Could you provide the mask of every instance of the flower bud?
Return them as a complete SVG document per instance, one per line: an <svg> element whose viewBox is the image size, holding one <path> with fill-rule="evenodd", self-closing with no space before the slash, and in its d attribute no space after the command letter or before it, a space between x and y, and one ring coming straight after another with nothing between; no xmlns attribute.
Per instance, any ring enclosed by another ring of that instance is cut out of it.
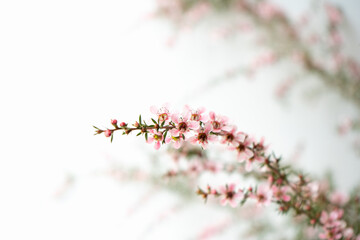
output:
<svg viewBox="0 0 360 240"><path fill-rule="evenodd" d="M139 127L139 123L137 122L136 121L134 125L137 129Z"/></svg>
<svg viewBox="0 0 360 240"><path fill-rule="evenodd" d="M120 125L121 127L125 127L127 124L125 122L121 122Z"/></svg>
<svg viewBox="0 0 360 240"><path fill-rule="evenodd" d="M104 133L106 137L110 137L112 135L112 131L108 129L104 131Z"/></svg>
<svg viewBox="0 0 360 240"><path fill-rule="evenodd" d="M117 124L117 120L116 119L112 119L111 122L112 125L116 125Z"/></svg>

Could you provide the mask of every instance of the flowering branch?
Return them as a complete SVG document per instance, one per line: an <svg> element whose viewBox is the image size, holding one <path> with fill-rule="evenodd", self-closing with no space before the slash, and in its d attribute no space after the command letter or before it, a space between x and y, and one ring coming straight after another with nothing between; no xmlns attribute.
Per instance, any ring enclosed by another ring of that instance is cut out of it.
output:
<svg viewBox="0 0 360 240"><path fill-rule="evenodd" d="M358 106L360 106L360 66L357 61L346 53L345 40L341 33L341 27L345 24L346 17L342 11L337 7L327 3L324 8L327 17L326 22L320 29L321 33L308 34L308 29L303 28L309 21L309 16L304 16L300 24L293 23L291 19L281 8L270 1L262 0L258 1L242 0L217 1L209 0L196 0L192 1L182 0L175 0L171 1L163 0L157 0L158 6L157 14L168 18L182 28L186 28L207 15L212 12L234 12L245 17L247 29L259 28L263 33L268 45L271 49L271 53L256 60L249 69L241 67L233 70L233 73L243 72L247 73L252 72L262 66L277 62L281 59L292 59L301 64L304 70L309 73L319 76L328 86L334 89ZM243 31L241 26L237 26L227 32L233 33ZM319 57L317 54L318 50L323 51ZM220 79L215 79L212 83L218 83ZM316 16L320 15L317 10Z"/></svg>
<svg viewBox="0 0 360 240"><path fill-rule="evenodd" d="M137 136L143 135L148 143L153 143L156 150L163 145L171 143L174 148L178 149L187 142L196 145L200 145L203 149L207 148L210 142L218 142L227 146L228 150L237 153L238 162L245 164L246 171L256 173L256 170L260 170L257 174L258 178L264 181L257 187L251 187L238 188L233 182L218 189L209 185L206 189L198 188L197 194L201 196L206 200L210 197L220 198L221 205L230 204L233 208L242 205L249 199L255 200L259 206L265 206L272 202L278 204L280 212L285 213L292 211L296 216L303 215L307 217L310 225L322 227L323 232L318 236L323 239L356 239L356 235L360 233L360 220L357 216L354 221L348 211L354 212L354 205L358 215L360 211L359 201L355 201L356 195L351 199L347 199L343 194L333 199L327 193L316 190L316 184L307 177L290 167L281 164L281 159L274 154L269 152L263 138L259 141L244 132L238 131L236 126L230 124L227 117L210 112L206 114L204 108L194 109L186 105L181 113L170 113L168 105L159 108L151 107L151 112L157 116L150 119L153 124L148 124L139 115L139 121L135 122L131 128L127 123L122 122L118 125L117 120L110 120L114 128L106 129L100 129L96 127L96 134L104 133L105 137L111 137L111 142L116 131L121 131L127 135L134 131L138 131ZM345 205L349 202L354 202L350 205Z"/></svg>

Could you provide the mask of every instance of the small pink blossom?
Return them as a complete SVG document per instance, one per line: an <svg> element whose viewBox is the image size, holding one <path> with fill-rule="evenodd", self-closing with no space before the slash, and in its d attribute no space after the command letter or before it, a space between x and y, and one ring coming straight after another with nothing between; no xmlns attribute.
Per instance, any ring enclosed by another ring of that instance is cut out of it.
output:
<svg viewBox="0 0 360 240"><path fill-rule="evenodd" d="M187 105L185 105L185 109L190 112L190 121L193 121L200 122L198 121L205 122L208 120L208 117L204 114L205 110L205 108L203 107L196 109L198 110L193 110Z"/></svg>
<svg viewBox="0 0 360 240"><path fill-rule="evenodd" d="M234 146L232 146L231 145L230 150L236 150L238 153L238 158L240 162L242 162L251 158L254 154L252 150L250 150L251 145L252 147L253 142L247 135L243 141L236 142L238 143Z"/></svg>
<svg viewBox="0 0 360 240"><path fill-rule="evenodd" d="M220 188L220 192L223 196L223 197L220 202L222 206L225 206L228 202L230 206L234 208L238 205L243 198L244 195L242 191L240 190L235 190L236 186L235 184L229 184L231 185L221 186Z"/></svg>
<svg viewBox="0 0 360 240"><path fill-rule="evenodd" d="M322 211L320 218L320 222L326 227L332 227L330 228L341 226L342 222L340 221L343 215L343 210L339 210L341 209L337 210L333 210L332 212L328 213L326 211Z"/></svg>
<svg viewBox="0 0 360 240"><path fill-rule="evenodd" d="M171 120L176 124L176 128L172 129L171 131L172 135L178 135L187 133L192 129L194 130L199 128L199 123L197 122L191 121L189 120L190 116L190 112L189 111L185 111L182 115L175 113L171 115Z"/></svg>
<svg viewBox="0 0 360 240"><path fill-rule="evenodd" d="M201 162L198 160L197 160L190 162L190 163L188 167L187 171L190 175L195 176L199 175L203 170L203 166Z"/></svg>
<svg viewBox="0 0 360 240"><path fill-rule="evenodd" d="M349 240L353 238L354 236L354 230L351 228L347 228L343 231L343 235L345 239L345 240Z"/></svg>
<svg viewBox="0 0 360 240"><path fill-rule="evenodd" d="M204 166L205 169L211 172L215 173L219 172L222 168L223 167L222 164L214 161L205 161Z"/></svg>
<svg viewBox="0 0 360 240"><path fill-rule="evenodd" d="M260 163L264 162L265 159L264 154L268 147L269 146L265 146L264 141L265 141L263 137L262 137L260 141L261 142L255 143L257 144L253 143L254 147L253 148L253 156L247 159L246 169L247 171L251 171L252 169L252 163L256 162L260 162Z"/></svg>
<svg viewBox="0 0 360 240"><path fill-rule="evenodd" d="M288 186L278 187L274 185L273 185L271 189L272 189L272 193L274 197L278 200L288 202L291 200L291 196L289 195L287 195L288 190Z"/></svg>
<svg viewBox="0 0 360 240"><path fill-rule="evenodd" d="M330 195L330 201L334 204L340 205L341 206L345 204L349 201L349 196L346 194L342 192L338 191L334 192Z"/></svg>
<svg viewBox="0 0 360 240"><path fill-rule="evenodd" d="M209 141L216 141L217 139L217 137L213 135L210 134L211 128L211 127L210 123L206 123L204 127L201 128L196 131L198 133L194 136L189 138L189 141L193 144L199 143L203 148L204 149L206 149L206 147Z"/></svg>
<svg viewBox="0 0 360 240"><path fill-rule="evenodd" d="M151 106L150 109L151 113L155 114L157 115L160 122L164 122L165 121L166 125L170 120L170 116L169 105L170 104L166 103L160 108L158 108L154 106Z"/></svg>
<svg viewBox="0 0 360 240"><path fill-rule="evenodd" d="M225 132L221 141L222 144L226 144L225 143L229 144L233 144L233 145L239 142L245 141L244 140L246 136L243 132L235 132L237 131L237 127L235 126L226 126L227 130Z"/></svg>
<svg viewBox="0 0 360 240"><path fill-rule="evenodd" d="M170 141L173 143L173 146L175 149L179 149L182 145L184 141L184 139L182 135L175 135L172 133L171 132L172 137L171 135Z"/></svg>
<svg viewBox="0 0 360 240"><path fill-rule="evenodd" d="M149 129L150 136L148 136L148 138L147 143L151 143L155 141L155 143L154 147L157 151L159 149L163 140L163 134L160 130L159 132L156 130L151 129L150 131ZM165 142L168 143L169 143L171 139L170 138L166 138Z"/></svg>
<svg viewBox="0 0 360 240"><path fill-rule="evenodd" d="M210 112L209 115L210 119L210 123L211 123L213 129L211 130L214 132L221 132L226 125L227 125L228 119L227 117L223 116L217 115L213 112Z"/></svg>
<svg viewBox="0 0 360 240"><path fill-rule="evenodd" d="M269 187L268 185L262 185L258 186L256 193L251 193L250 197L257 200L257 205L260 206L265 206L269 205L272 199L272 192Z"/></svg>
<svg viewBox="0 0 360 240"><path fill-rule="evenodd" d="M339 24L342 20L342 15L340 11L335 7L329 4L328 3L325 7L327 14L331 23L334 24Z"/></svg>

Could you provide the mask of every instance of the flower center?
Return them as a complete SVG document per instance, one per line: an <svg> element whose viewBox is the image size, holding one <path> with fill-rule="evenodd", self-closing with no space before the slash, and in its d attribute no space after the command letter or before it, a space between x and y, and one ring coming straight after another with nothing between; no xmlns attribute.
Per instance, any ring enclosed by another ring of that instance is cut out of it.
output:
<svg viewBox="0 0 360 240"><path fill-rule="evenodd" d="M168 114L167 113L163 113L159 115L159 120L162 121L166 121L168 118Z"/></svg>
<svg viewBox="0 0 360 240"><path fill-rule="evenodd" d="M258 201L260 202L264 202L266 199L264 195L265 194L260 193L262 194L258 194Z"/></svg>
<svg viewBox="0 0 360 240"><path fill-rule="evenodd" d="M201 142L205 142L207 139L207 135L204 133L199 133L198 136L198 140Z"/></svg>
<svg viewBox="0 0 360 240"><path fill-rule="evenodd" d="M180 124L179 122L178 129L181 131L186 131L187 129L187 124L185 122L181 122Z"/></svg>
<svg viewBox="0 0 360 240"><path fill-rule="evenodd" d="M232 199L234 196L234 192L232 191L228 191L226 194L226 198L228 199Z"/></svg>
<svg viewBox="0 0 360 240"><path fill-rule="evenodd" d="M228 133L225 137L226 141L231 142L234 140L234 135L232 133Z"/></svg>
<svg viewBox="0 0 360 240"><path fill-rule="evenodd" d="M218 121L214 121L213 120L212 125L214 129L219 129L221 125Z"/></svg>
<svg viewBox="0 0 360 240"><path fill-rule="evenodd" d="M162 139L162 135L160 134L154 134L154 136L153 136L156 141L161 141Z"/></svg>
<svg viewBox="0 0 360 240"><path fill-rule="evenodd" d="M192 114L190 119L194 121L199 121L200 117L199 114L195 113L193 114Z"/></svg>
<svg viewBox="0 0 360 240"><path fill-rule="evenodd" d="M238 151L241 152L245 151L246 146L242 143L239 143L238 147L237 148Z"/></svg>

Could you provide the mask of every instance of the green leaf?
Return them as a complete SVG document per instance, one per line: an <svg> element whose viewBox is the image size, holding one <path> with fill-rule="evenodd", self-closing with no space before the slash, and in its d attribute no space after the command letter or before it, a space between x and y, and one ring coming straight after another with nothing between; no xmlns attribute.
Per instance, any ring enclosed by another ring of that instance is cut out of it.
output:
<svg viewBox="0 0 360 240"><path fill-rule="evenodd" d="M141 126L142 122L141 113L139 116L139 123Z"/></svg>
<svg viewBox="0 0 360 240"><path fill-rule="evenodd" d="M163 127L165 123L165 122L164 120L161 124L161 127Z"/></svg>
<svg viewBox="0 0 360 240"><path fill-rule="evenodd" d="M100 130L100 129L93 125L94 128Z"/></svg>
<svg viewBox="0 0 360 240"><path fill-rule="evenodd" d="M151 120L152 120L154 124L158 124L157 123L152 117Z"/></svg>
<svg viewBox="0 0 360 240"><path fill-rule="evenodd" d="M142 133L140 131L136 136L138 136Z"/></svg>
<svg viewBox="0 0 360 240"><path fill-rule="evenodd" d="M111 144L113 140L114 133L112 133L111 138Z"/></svg>
<svg viewBox="0 0 360 240"><path fill-rule="evenodd" d="M162 142L165 143L165 141L167 134L168 131L165 131L164 136L164 138Z"/></svg>
<svg viewBox="0 0 360 240"><path fill-rule="evenodd" d="M148 131L147 133L146 131L145 136L146 141L148 141Z"/></svg>

